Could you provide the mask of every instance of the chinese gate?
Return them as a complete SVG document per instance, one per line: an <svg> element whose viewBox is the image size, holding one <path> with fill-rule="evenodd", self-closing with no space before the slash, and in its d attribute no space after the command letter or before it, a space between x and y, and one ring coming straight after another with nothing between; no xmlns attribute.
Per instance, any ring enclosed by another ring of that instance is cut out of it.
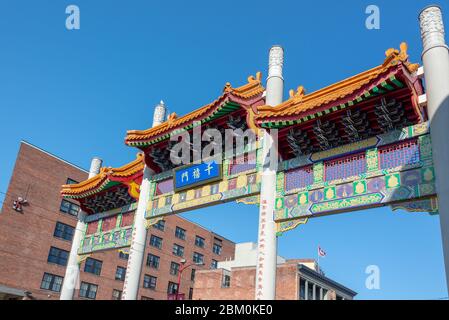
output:
<svg viewBox="0 0 449 320"><path fill-rule="evenodd" d="M145 243L146 228L169 215L230 201L259 204L260 210L255 299L273 299L276 267L276 236L307 222L310 218L380 206L438 214L438 202L442 210L441 199L437 199L437 186L443 190L449 177L441 167L434 168L434 150L444 157L448 155L448 146L431 144L440 128L433 127L429 84L434 73L442 73L449 80L449 63L438 63L438 70L426 70L427 97L422 82L423 73L417 64L409 63L406 44L402 43L399 50L390 49L385 52L385 59L376 67L307 95L303 87L290 91L288 100L283 101L283 49L277 46L271 48L267 87L262 87L261 73L248 77L248 83L236 88L227 83L222 93L216 100L182 117L172 113L165 120L164 105L156 107L153 128L128 131L125 143L140 150L136 160L119 168L93 168L90 179L75 185L64 185L62 192L63 197L79 200L82 211L74 240L61 298L70 300L73 292L69 285L77 274L77 265L84 257L98 250L129 248L130 255L123 293L123 299L136 299ZM257 133L258 139L255 146L222 158L222 162L205 161L187 166L176 166L170 161L171 137L182 131L191 133L199 125L221 131L225 128L250 129ZM432 23L438 23L438 8L433 7L423 10L421 17L423 36L432 31ZM278 156L279 161L267 165L268 154ZM447 101L435 107L444 108L446 116L449 108ZM449 94L448 82L439 85ZM438 49L442 46L434 46L427 50ZM444 222L442 217L442 228L444 236Z"/></svg>

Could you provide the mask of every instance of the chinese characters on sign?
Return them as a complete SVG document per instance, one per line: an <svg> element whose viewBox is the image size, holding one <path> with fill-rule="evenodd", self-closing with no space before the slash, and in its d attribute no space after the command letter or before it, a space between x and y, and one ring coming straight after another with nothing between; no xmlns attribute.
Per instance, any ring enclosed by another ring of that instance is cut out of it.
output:
<svg viewBox="0 0 449 320"><path fill-rule="evenodd" d="M175 191L179 191L197 186L222 179L222 174L221 165L213 161L179 168L175 169L174 177Z"/></svg>
<svg viewBox="0 0 449 320"><path fill-rule="evenodd" d="M259 230L258 261L258 267L257 282L256 295L256 299L260 299L263 295L263 269L265 257L263 256L265 255L266 235L265 231L267 211L267 202L265 199L261 199L261 204L260 225Z"/></svg>

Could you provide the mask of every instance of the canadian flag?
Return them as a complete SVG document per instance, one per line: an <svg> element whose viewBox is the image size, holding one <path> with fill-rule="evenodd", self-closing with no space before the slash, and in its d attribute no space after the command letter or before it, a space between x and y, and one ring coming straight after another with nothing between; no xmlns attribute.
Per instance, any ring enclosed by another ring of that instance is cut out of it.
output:
<svg viewBox="0 0 449 320"><path fill-rule="evenodd" d="M324 257L326 256L326 252L319 246L318 247L318 254L320 257Z"/></svg>

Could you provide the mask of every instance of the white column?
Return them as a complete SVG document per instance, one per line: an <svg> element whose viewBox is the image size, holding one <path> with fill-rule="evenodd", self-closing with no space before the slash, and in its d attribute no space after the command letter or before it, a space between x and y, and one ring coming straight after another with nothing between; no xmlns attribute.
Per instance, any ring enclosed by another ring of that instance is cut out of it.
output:
<svg viewBox="0 0 449 320"><path fill-rule="evenodd" d="M137 209L135 213L134 224L129 256L123 289L122 300L136 300L140 283L140 277L144 256L146 243L147 231L145 224L145 215L147 204L150 199L150 178L153 173L151 169L145 166L143 173L143 179L140 188L140 194Z"/></svg>
<svg viewBox="0 0 449 320"><path fill-rule="evenodd" d="M308 293L308 287L309 283L306 279L305 282L305 300L309 300Z"/></svg>
<svg viewBox="0 0 449 320"><path fill-rule="evenodd" d="M440 223L443 245L444 258L446 271L446 280L449 291L449 181L449 146L448 142L449 132L448 128L449 120L449 52L444 37L444 29L441 10L438 6L430 6L422 10L419 16L421 33L423 48L422 58L424 67L424 72L426 87L427 103L427 107L430 123L430 131L432 142L432 148L435 171L439 210Z"/></svg>
<svg viewBox="0 0 449 320"><path fill-rule="evenodd" d="M274 300L276 295L277 244L276 229L276 225L274 221L274 208L276 193L276 175L278 162L277 159L277 132L269 132L264 131L262 139L263 143L263 170L261 176L260 209L259 214L258 254L256 270L256 282L255 299L260 300ZM283 63L283 49L279 46L274 46L270 49L269 56L269 67L266 90L266 105L275 106L281 103L283 98L283 79L282 75Z"/></svg>
<svg viewBox="0 0 449 320"><path fill-rule="evenodd" d="M66 271L62 287L60 296L60 300L72 300L75 289L79 279L79 274L78 251L86 229L87 225L84 221L86 213L81 210L78 214L78 220L73 237L71 249L66 269ZM98 174L100 170L102 164L102 160L98 158L92 158L91 164L88 177L90 178Z"/></svg>

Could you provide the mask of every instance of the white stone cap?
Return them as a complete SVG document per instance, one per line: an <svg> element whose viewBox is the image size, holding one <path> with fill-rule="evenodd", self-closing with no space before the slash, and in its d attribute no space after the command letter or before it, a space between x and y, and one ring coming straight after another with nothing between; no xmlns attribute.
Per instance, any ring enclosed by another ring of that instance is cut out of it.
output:
<svg viewBox="0 0 449 320"><path fill-rule="evenodd" d="M443 21L442 16L441 8L437 5L431 5L426 7L420 12L419 17L421 36L423 44L423 54L429 50L435 47L444 47L448 48L445 42L445 34Z"/></svg>

